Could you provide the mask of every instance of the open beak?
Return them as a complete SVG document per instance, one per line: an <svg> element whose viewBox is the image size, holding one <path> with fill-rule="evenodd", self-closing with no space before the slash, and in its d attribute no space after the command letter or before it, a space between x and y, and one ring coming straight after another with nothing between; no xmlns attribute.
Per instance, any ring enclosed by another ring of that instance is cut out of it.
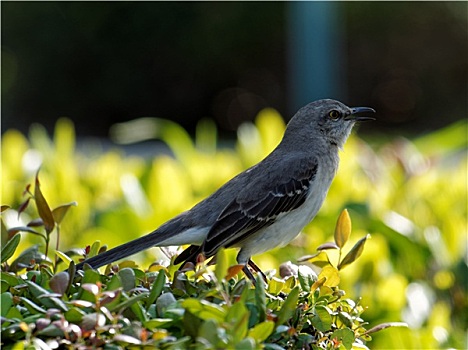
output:
<svg viewBox="0 0 468 350"><path fill-rule="evenodd" d="M344 118L345 120L362 121L366 121L375 120L375 118L370 116L366 116L362 114L376 113L375 112L375 110L369 107L353 107L355 108L351 108L351 114L347 116Z"/></svg>

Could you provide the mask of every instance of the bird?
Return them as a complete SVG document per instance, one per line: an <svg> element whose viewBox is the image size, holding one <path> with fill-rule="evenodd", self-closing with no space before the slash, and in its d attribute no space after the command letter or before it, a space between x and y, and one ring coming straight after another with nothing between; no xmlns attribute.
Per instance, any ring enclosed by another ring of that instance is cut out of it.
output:
<svg viewBox="0 0 468 350"><path fill-rule="evenodd" d="M368 115L376 112L371 107L349 107L338 101L331 99L322 99L310 103L299 109L287 125L282 139L274 150L261 161L234 177L213 193L190 209L176 216L148 234L87 259L76 265L77 270L83 269L86 264L95 269L152 247L190 245L173 260L175 265L189 262L196 263L200 257L207 259L216 255L220 248L239 248L236 260L247 277L255 283L251 269L266 280L265 273L251 260L252 256L286 245L297 236L306 225L313 220L323 203L337 171L339 163L339 154L356 123L376 119Z"/></svg>

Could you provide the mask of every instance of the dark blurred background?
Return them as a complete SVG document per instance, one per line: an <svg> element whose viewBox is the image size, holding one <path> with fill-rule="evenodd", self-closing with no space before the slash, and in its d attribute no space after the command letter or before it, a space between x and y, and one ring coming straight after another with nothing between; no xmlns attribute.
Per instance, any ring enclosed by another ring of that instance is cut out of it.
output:
<svg viewBox="0 0 468 350"><path fill-rule="evenodd" d="M467 2L175 2L2 2L2 132L12 127L27 132L31 123L39 122L51 130L58 118L65 116L73 119L79 136L106 136L112 124L140 117L157 117L172 119L192 131L200 118L213 118L224 135L229 136L242 122L253 119L259 110L270 105L288 118L302 105L318 98L337 98L350 105L368 105L377 109L379 120L364 129L406 134L426 132L467 116L467 65L468 59Z"/></svg>

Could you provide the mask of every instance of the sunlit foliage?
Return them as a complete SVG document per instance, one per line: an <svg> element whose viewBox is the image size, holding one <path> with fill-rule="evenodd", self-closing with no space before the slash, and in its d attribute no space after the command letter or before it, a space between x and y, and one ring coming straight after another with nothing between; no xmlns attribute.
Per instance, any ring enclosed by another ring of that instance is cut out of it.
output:
<svg viewBox="0 0 468 350"><path fill-rule="evenodd" d="M360 238L371 234L359 259L340 273L340 286L353 300L362 297L360 304L366 308L363 318L372 325L393 321L405 321L411 326L377 333L373 337L372 348L466 348L464 332L467 322L467 268L466 264L467 194L466 122L460 122L442 130L413 139L379 140L370 138L367 143L353 134L341 155L341 165L324 206L317 217L289 246L255 257L256 263L265 270L276 269L288 259L295 263L300 257L315 254L322 243L333 241L336 219L345 207L353 221L353 234L344 249L344 256ZM51 208L77 201L77 206L70 207L60 227L59 251L66 252L73 248L83 248L97 240L111 247L145 234L180 212L189 208L242 170L260 160L278 143L285 126L280 116L274 110L265 110L258 117L255 125L247 124L239 129L237 142L234 148L218 146L213 125L208 120L199 126L194 142L179 125L156 119L148 120L155 130L154 136L164 140L170 147L175 157L159 156L149 161L137 156L128 157L118 148L105 152L88 144L77 150L73 125L68 119L58 120L52 139L40 125L33 126L28 138L11 129L2 136L2 203L12 206L2 214L6 228L2 226L2 246L7 242L7 228L26 225L37 214L29 207L19 215L17 211L27 198L23 193L26 185L32 182L40 165L41 188ZM131 258L145 266L155 260L167 261L167 257L157 248ZM22 233L16 255L36 244L44 244L44 240L34 234ZM337 250L327 251L331 262L336 266L339 258ZM56 235L52 235L50 247L54 251ZM233 252L227 251L229 261L233 262Z"/></svg>

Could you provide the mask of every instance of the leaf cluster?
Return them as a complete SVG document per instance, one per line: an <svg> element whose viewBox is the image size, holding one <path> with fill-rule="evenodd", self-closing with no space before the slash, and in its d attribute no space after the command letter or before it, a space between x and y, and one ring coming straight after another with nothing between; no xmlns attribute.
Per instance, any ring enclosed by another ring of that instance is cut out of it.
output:
<svg viewBox="0 0 468 350"><path fill-rule="evenodd" d="M164 349L177 349L181 348L202 349L230 348L235 349L307 349L364 348L373 330L366 330L367 323L360 316L365 309L357 302L344 297L345 293L338 288L338 270L332 273L326 271L333 265L323 266L319 278L311 268L289 264L289 268L282 278L272 277L266 286L259 276L255 287L235 266L229 267L225 251L221 249L216 257L217 263L214 271L202 261L196 266L185 267L181 270L171 264L166 267L156 264L143 271L130 261L107 267L104 275L90 268L76 272L74 260L57 249L55 264L42 257L36 246L26 254L30 261L26 264L19 262L25 260L25 251L10 266L7 262L18 246L20 235L15 233L2 250L1 293L2 341L6 348L13 348L19 345L25 348L41 348L67 346L84 347L126 348L132 346L149 346ZM33 198L42 223L47 237L65 216L53 215L40 189L38 175L36 175L36 188ZM335 244L339 250L345 244L351 232L351 222L347 211L343 211L336 225ZM363 247L361 239L338 265L339 269L358 258ZM92 255L101 250L99 241L87 248L85 254ZM10 232L31 232L27 226L16 228ZM56 272L62 261L68 266L66 271ZM385 328L391 325L380 325L376 330Z"/></svg>

